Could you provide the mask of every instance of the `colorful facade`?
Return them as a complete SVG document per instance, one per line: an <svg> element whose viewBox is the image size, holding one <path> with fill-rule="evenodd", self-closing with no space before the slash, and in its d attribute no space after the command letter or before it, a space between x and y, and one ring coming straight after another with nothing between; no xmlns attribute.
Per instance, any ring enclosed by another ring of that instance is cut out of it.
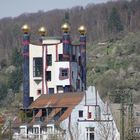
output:
<svg viewBox="0 0 140 140"><path fill-rule="evenodd" d="M37 99L40 95L45 94L53 94L69 92L75 92L84 91L86 88L86 56L84 51L86 48L85 36L80 36L80 41L78 45L77 44L75 45L71 44L70 36L69 31L63 29L63 33L62 38L48 37L46 37L42 36L40 45L38 45L28 44L28 51L29 55L27 56L28 60L28 63L26 63L26 59L24 59L24 65L27 69L24 70L24 77L27 77L26 76L30 79L29 83L25 82L24 83L24 87L28 88L29 90L28 94L29 98L33 98L33 100ZM24 97L26 95L27 89L26 89L24 93ZM24 98L24 102L28 103L27 102L27 99ZM24 36L29 36L30 35L25 33ZM24 48L26 47L24 44Z"/></svg>
<svg viewBox="0 0 140 140"><path fill-rule="evenodd" d="M28 36L28 40L23 40L23 55L24 59L23 66L24 77L25 79L23 83L25 88L23 94L23 111L26 115L25 121L19 124L18 128L15 133L14 138L16 139L24 137L32 139L50 140L56 138L54 139L69 140L99 140L103 138L102 136L98 134L100 131L99 124L103 125L108 132L109 140L119 140L119 134L111 114L109 117L108 110L106 116L104 116L106 107L100 98L94 87L86 88L86 30L84 26L82 26L78 29L80 34L79 37L79 44L74 45L71 42L69 31L71 29L67 23L61 27L63 32L63 36L59 38L53 37L45 37L46 32L44 27L40 28L39 32L41 33L40 45L29 44L29 34L27 26L23 28L24 36ZM25 53L24 48L26 51Z"/></svg>

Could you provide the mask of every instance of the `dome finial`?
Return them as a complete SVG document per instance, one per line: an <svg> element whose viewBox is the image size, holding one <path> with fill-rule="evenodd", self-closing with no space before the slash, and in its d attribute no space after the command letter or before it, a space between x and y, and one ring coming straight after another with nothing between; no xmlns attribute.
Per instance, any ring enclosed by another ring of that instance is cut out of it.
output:
<svg viewBox="0 0 140 140"><path fill-rule="evenodd" d="M63 32L64 33L68 33L70 31L70 27L68 23L64 23L61 27L61 28Z"/></svg>
<svg viewBox="0 0 140 140"><path fill-rule="evenodd" d="M43 27L40 27L38 31L41 36L45 36L47 32L46 28L42 26Z"/></svg>
<svg viewBox="0 0 140 140"><path fill-rule="evenodd" d="M26 24L24 24L21 29L22 29L23 33L29 33L30 29L28 25Z"/></svg>
<svg viewBox="0 0 140 140"><path fill-rule="evenodd" d="M84 25L81 25L78 29L78 30L81 35L85 35L87 30L86 29Z"/></svg>

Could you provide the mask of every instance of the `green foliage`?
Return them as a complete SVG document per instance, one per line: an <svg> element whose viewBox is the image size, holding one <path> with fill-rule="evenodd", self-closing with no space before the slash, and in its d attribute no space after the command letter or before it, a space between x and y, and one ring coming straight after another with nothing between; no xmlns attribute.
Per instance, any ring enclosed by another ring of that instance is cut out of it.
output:
<svg viewBox="0 0 140 140"><path fill-rule="evenodd" d="M7 66L7 62L6 59L2 59L0 62L1 69L2 68L3 68Z"/></svg>
<svg viewBox="0 0 140 140"><path fill-rule="evenodd" d="M3 82L0 81L0 100L3 100L7 95L7 84Z"/></svg>
<svg viewBox="0 0 140 140"><path fill-rule="evenodd" d="M21 49L15 48L14 47L12 54L11 60L11 64L17 67L21 67L22 61L22 56Z"/></svg>
<svg viewBox="0 0 140 140"><path fill-rule="evenodd" d="M21 68L17 67L19 68L15 68L17 69L14 71L9 75L8 88L10 88L14 91L12 92L19 92L19 89L22 82L22 72Z"/></svg>
<svg viewBox="0 0 140 140"><path fill-rule="evenodd" d="M16 70L9 74L8 84L8 88L10 88L14 91L12 92L19 92L19 89L22 82L22 57L21 50L17 48L16 47L13 51L11 59L11 64L15 66L16 66Z"/></svg>
<svg viewBox="0 0 140 140"><path fill-rule="evenodd" d="M109 17L108 24L109 30L112 32L119 32L123 30L123 26L120 19L120 16L116 8L114 7L113 7Z"/></svg>
<svg viewBox="0 0 140 140"><path fill-rule="evenodd" d="M140 78L139 74L140 68L140 57L138 52L140 47L139 38L140 38L140 34L139 32L137 33L130 33L120 40L117 40L111 43L110 42L106 42L106 46L99 46L97 45L93 47L90 46L90 51L89 49L87 50L88 56L87 75L87 85L91 85L96 84L98 90L101 96L105 98L110 93L114 95L112 98L113 98L113 102L119 103L120 101L120 97L118 93L117 92L118 96L116 96L116 92L113 92L117 89L126 89L133 88L136 92L137 94L140 90L139 85ZM97 55L100 54L98 58L91 57ZM106 49L108 49L108 54L106 53ZM91 72L94 67L94 73ZM139 100L135 98L137 101ZM139 95L134 95L137 96Z"/></svg>

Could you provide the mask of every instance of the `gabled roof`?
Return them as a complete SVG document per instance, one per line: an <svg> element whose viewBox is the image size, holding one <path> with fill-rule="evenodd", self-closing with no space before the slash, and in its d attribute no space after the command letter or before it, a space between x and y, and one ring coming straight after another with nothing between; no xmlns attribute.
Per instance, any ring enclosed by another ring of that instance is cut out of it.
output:
<svg viewBox="0 0 140 140"><path fill-rule="evenodd" d="M84 93L85 92L70 92L66 93L61 93L53 94L49 95L43 94L32 103L29 107L29 109L38 108L54 107L73 107L79 104L82 99L83 99Z"/></svg>

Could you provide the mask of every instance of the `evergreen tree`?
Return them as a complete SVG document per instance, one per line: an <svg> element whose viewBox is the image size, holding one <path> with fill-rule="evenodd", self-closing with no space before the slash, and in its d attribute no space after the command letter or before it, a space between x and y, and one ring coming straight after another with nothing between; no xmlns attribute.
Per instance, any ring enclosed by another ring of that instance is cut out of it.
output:
<svg viewBox="0 0 140 140"><path fill-rule="evenodd" d="M22 82L22 54L20 49L16 48L13 50L13 51L11 59L11 64L15 66L16 68L16 70L9 74L8 84L8 88L12 89L14 92L18 92L21 84Z"/></svg>
<svg viewBox="0 0 140 140"><path fill-rule="evenodd" d="M109 30L112 32L119 32L123 30L123 26L120 19L120 16L116 8L114 7L113 7L109 17L108 24Z"/></svg>

